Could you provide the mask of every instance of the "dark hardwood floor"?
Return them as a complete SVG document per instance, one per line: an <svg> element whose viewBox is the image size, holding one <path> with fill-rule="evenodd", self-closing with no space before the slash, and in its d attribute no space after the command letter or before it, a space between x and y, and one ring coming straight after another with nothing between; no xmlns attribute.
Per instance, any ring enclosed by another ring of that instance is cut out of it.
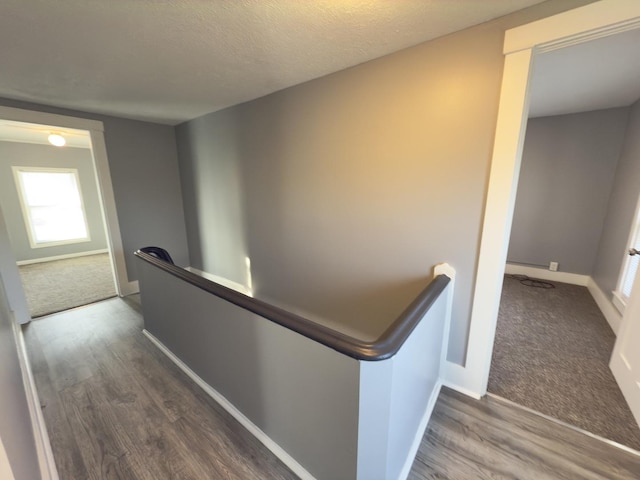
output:
<svg viewBox="0 0 640 480"><path fill-rule="evenodd" d="M138 480L193 479L293 479L298 478L234 419L202 391L142 335L142 318L136 301L115 298L100 303L39 319L24 328L27 346L57 466L61 480L106 479ZM640 479L640 458L493 398L477 401L443 388L409 478L413 480L428 479Z"/></svg>
<svg viewBox="0 0 640 480"><path fill-rule="evenodd" d="M409 477L410 480L436 479L466 480L497 479L545 480L576 480L580 479L601 480L640 480L640 456L628 452L495 397L488 396L479 401L443 387Z"/></svg>
<svg viewBox="0 0 640 480"><path fill-rule="evenodd" d="M57 466L61 480L102 479L195 479L297 479L293 473L234 419L178 369L141 334L142 320L136 303L113 298L107 301L36 320L24 329L27 346Z"/></svg>

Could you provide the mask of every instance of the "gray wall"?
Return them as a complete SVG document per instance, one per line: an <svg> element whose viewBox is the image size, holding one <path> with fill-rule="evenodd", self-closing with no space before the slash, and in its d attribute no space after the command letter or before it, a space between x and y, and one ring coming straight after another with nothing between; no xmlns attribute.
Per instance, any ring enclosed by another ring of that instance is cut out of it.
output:
<svg viewBox="0 0 640 480"><path fill-rule="evenodd" d="M207 271L247 286L246 263L247 247L245 238L243 212L242 181L239 169L240 161L238 157L240 153L237 144L239 132L237 124L235 111L227 109L214 116L208 117L206 121L196 120L177 129L178 147L181 175L183 179L183 194L185 205L185 217L188 228L189 251L191 255L191 265L206 266Z"/></svg>
<svg viewBox="0 0 640 480"><path fill-rule="evenodd" d="M593 278L600 288L607 294L616 288L623 259L628 248L627 242L640 192L640 102L636 102L631 109L622 151L618 164L612 191L608 205L606 218L593 274Z"/></svg>
<svg viewBox="0 0 640 480"><path fill-rule="evenodd" d="M52 107L0 98L0 105L103 121L106 146L127 266L127 271L130 282L137 278L133 252L142 246L154 244L168 249L177 264L188 265L188 251L178 169L174 127Z"/></svg>
<svg viewBox="0 0 640 480"><path fill-rule="evenodd" d="M450 304L449 289L440 294L393 358L380 361L357 361L181 280L138 258L145 328L201 378L234 405L237 409L318 479L398 479L409 458L414 441L423 437L421 421L428 415L438 393L444 338Z"/></svg>
<svg viewBox="0 0 640 480"><path fill-rule="evenodd" d="M90 149L65 147L61 148L52 146L9 142L0 142L0 206L2 206L14 254L18 261L31 260L59 255L72 254L108 248L100 209L99 196L96 184L92 155ZM91 241L65 245L36 248L31 248L11 166L75 168L78 173Z"/></svg>
<svg viewBox="0 0 640 480"><path fill-rule="evenodd" d="M508 262L545 266L551 261L559 262L559 270L577 274L592 275L617 165L622 147L628 115L628 107L583 113L530 119L527 127L508 255Z"/></svg>
<svg viewBox="0 0 640 480"><path fill-rule="evenodd" d="M361 330L377 333L394 319L428 282L432 265L446 260L458 270L449 355L452 361L464 363L472 295L503 67L502 44L506 29L591 2L554 0L531 8L223 111L214 113L178 127L182 183L193 267L242 280L242 256L249 255L256 292L326 317L344 321ZM238 240L231 249L216 252L224 243L222 236ZM220 184L225 176L235 179L226 193ZM206 188L221 189L211 195Z"/></svg>
<svg viewBox="0 0 640 480"><path fill-rule="evenodd" d="M11 253L5 222L0 209L0 437L4 446L16 480L30 480L40 478L37 455L17 351L11 316L9 312L13 310L17 313L26 307L15 261Z"/></svg>
<svg viewBox="0 0 640 480"><path fill-rule="evenodd" d="M30 322L31 318L29 309L20 276L15 257L12 250L9 235L1 205L0 207L0 273L1 277L11 310L13 311L15 319L18 323L23 324Z"/></svg>
<svg viewBox="0 0 640 480"><path fill-rule="evenodd" d="M196 287L139 259L140 284L145 328L204 380L319 480L356 479L359 410L360 362L337 352Z"/></svg>

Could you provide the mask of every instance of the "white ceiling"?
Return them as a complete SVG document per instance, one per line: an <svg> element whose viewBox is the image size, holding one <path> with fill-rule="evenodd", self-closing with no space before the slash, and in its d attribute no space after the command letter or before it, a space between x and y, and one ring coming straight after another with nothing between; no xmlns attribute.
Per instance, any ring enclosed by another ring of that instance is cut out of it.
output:
<svg viewBox="0 0 640 480"><path fill-rule="evenodd" d="M640 98L640 29L630 31L542 54L536 57L531 84L530 97L531 101L529 117L537 117L589 111L630 105Z"/></svg>
<svg viewBox="0 0 640 480"><path fill-rule="evenodd" d="M167 0L0 0L0 97L23 100L138 119L174 124L352 66L541 2L536 0Z"/></svg>
<svg viewBox="0 0 640 480"><path fill-rule="evenodd" d="M67 0L60 2L29 0L1 0L0 5L0 96L131 118L174 124L363 62L540 2L540 0L318 0L187 0L159 2L152 0ZM537 57L532 80L530 117L536 117L632 105L640 96L640 31L633 31L546 53ZM51 127L33 128L30 138L26 126L0 122L0 139L44 144ZM70 132L70 145L88 147L89 137Z"/></svg>

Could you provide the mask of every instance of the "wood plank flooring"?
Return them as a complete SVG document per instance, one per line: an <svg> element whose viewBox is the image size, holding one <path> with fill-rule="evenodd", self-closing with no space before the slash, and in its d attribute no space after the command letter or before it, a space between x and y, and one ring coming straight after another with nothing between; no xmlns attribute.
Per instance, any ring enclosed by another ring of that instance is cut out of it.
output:
<svg viewBox="0 0 640 480"><path fill-rule="evenodd" d="M409 477L410 480L438 479L464 480L499 479L544 480L584 479L595 480L640 480L640 456L632 454L535 414L495 397L486 397L479 401L443 387Z"/></svg>
<svg viewBox="0 0 640 480"><path fill-rule="evenodd" d="M108 479L138 480L193 479L293 479L298 478L259 442L177 368L141 334L142 320L138 305L134 302L117 298L37 320L24 328L28 351L61 480ZM640 458L494 398L477 401L443 388L409 477L413 480L436 479L465 480L490 479L640 479Z"/></svg>
<svg viewBox="0 0 640 480"><path fill-rule="evenodd" d="M62 480L101 479L151 480L174 479L297 479L295 475L235 420L180 371L141 334L142 326L141 316L135 303L114 299L37 320L23 329L59 475Z"/></svg>

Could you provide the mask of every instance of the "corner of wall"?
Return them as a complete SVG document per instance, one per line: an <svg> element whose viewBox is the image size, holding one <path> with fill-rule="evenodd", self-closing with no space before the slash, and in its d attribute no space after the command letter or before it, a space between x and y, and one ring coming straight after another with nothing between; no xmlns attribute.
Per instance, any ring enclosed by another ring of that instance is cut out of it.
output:
<svg viewBox="0 0 640 480"><path fill-rule="evenodd" d="M531 278L543 280L546 280L582 286L587 286L591 277L585 275L559 271L553 271L542 268L528 266L508 263L505 266L505 274L516 275L525 275Z"/></svg>
<svg viewBox="0 0 640 480"><path fill-rule="evenodd" d="M139 293L140 291L139 284L139 280L134 280L136 281L132 281L128 282L120 287L121 289L120 293L123 297Z"/></svg>
<svg viewBox="0 0 640 480"><path fill-rule="evenodd" d="M617 335L622 320L622 316L612 302L611 297L605 294L600 287L592 277L589 277L589 280L586 286L600 309L612 330Z"/></svg>

